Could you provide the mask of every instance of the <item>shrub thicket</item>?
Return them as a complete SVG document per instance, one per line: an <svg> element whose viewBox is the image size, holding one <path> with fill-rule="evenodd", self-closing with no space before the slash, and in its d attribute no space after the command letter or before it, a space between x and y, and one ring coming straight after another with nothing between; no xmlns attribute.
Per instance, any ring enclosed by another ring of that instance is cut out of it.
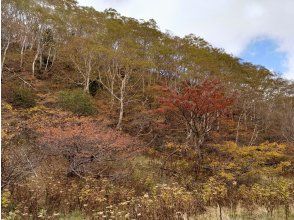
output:
<svg viewBox="0 0 294 220"><path fill-rule="evenodd" d="M30 89L23 87L12 87L12 88L8 95L8 100L14 107L27 108L34 107L36 104L36 96L31 89Z"/></svg>
<svg viewBox="0 0 294 220"><path fill-rule="evenodd" d="M66 110L72 111L74 113L78 115L91 115L96 113L96 109L89 95L84 93L82 90L74 90L72 91L63 91L59 93L59 99L58 99L60 107L61 107Z"/></svg>

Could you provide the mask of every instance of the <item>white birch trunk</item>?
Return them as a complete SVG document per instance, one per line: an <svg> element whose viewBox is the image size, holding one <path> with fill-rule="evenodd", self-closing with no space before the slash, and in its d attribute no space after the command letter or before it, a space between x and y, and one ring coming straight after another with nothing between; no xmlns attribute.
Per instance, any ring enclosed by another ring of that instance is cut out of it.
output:
<svg viewBox="0 0 294 220"><path fill-rule="evenodd" d="M37 51L32 64L32 72L34 77L35 75L35 65L37 58L38 60L39 53L40 47L39 49L40 45L38 43L38 46Z"/></svg>
<svg viewBox="0 0 294 220"><path fill-rule="evenodd" d="M92 57L90 56L88 61L87 64L87 68L85 77L85 81L84 92L89 93L89 87L91 74L92 68L91 63L92 65Z"/></svg>
<svg viewBox="0 0 294 220"><path fill-rule="evenodd" d="M51 49L53 48L50 47L49 51L46 62L45 71L46 73L48 66L49 61L51 54Z"/></svg>
<svg viewBox="0 0 294 220"><path fill-rule="evenodd" d="M25 37L22 43L21 54L20 67L21 69L23 65L23 58L25 46L26 41L26 37Z"/></svg>
<svg viewBox="0 0 294 220"><path fill-rule="evenodd" d="M123 79L122 79L120 91L120 109L118 122L116 128L119 130L121 130L121 128L124 112L124 101L125 89L127 81L127 75L125 75Z"/></svg>
<svg viewBox="0 0 294 220"><path fill-rule="evenodd" d="M8 48L9 48L10 42L10 38L9 36L7 44L4 50L4 53L1 55L3 56L1 66L1 74L3 70L3 69L6 56Z"/></svg>
<svg viewBox="0 0 294 220"><path fill-rule="evenodd" d="M39 70L41 70L42 69L43 59L42 60L43 56L43 48L39 47L40 51L39 49Z"/></svg>
<svg viewBox="0 0 294 220"><path fill-rule="evenodd" d="M53 56L51 65L49 71L51 70L55 61L56 57L56 51L54 51L54 55Z"/></svg>

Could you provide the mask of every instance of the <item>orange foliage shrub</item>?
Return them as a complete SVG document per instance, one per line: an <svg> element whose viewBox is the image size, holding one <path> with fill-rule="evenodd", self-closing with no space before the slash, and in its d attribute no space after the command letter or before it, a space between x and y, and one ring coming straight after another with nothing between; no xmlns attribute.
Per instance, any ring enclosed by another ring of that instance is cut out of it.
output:
<svg viewBox="0 0 294 220"><path fill-rule="evenodd" d="M135 153L139 151L139 143L129 136L104 127L102 126L96 121L85 120L80 122L66 122L61 125L45 127L41 127L37 130L40 134L37 141L44 151L51 155L62 156L68 161L68 170L67 175L72 176L79 176L81 177L87 174L92 174L98 177L104 172L109 171L110 167L115 166L117 162L121 162L128 158L132 157Z"/></svg>

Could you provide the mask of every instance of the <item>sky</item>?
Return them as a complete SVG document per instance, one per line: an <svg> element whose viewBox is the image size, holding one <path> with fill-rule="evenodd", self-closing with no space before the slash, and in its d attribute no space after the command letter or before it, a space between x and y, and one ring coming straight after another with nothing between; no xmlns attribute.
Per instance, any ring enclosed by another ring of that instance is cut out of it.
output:
<svg viewBox="0 0 294 220"><path fill-rule="evenodd" d="M178 36L183 36L192 33L203 38L214 46L222 48L227 52L242 59L255 64L264 66L269 69L282 75L283 78L294 80L294 0L78 0L79 4L85 6L93 6L97 11L102 11L108 8L113 8L123 15L139 19L147 20L151 18L155 20L162 31L168 31Z"/></svg>
<svg viewBox="0 0 294 220"><path fill-rule="evenodd" d="M287 62L286 64L287 57L287 53L279 51L276 49L280 47L279 46L276 41L269 39L257 39L251 41L244 51L243 51L238 55L242 58L243 62L250 62L257 65L261 65L266 66L269 70L274 71L281 74L282 73L286 73L287 71Z"/></svg>

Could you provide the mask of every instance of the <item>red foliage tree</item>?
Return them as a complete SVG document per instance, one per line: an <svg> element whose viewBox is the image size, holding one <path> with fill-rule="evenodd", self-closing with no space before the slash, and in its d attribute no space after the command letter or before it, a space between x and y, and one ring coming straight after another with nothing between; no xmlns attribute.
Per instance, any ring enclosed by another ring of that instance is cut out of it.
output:
<svg viewBox="0 0 294 220"><path fill-rule="evenodd" d="M207 136L212 130L215 124L220 117L223 116L226 111L233 103L233 99L226 94L224 89L219 80L207 80L197 85L193 85L186 83L182 84L179 89L165 89L166 94L165 97L160 99L162 106L161 111L167 114L168 113L180 118L185 124L185 129L187 133L187 137L192 143L195 149L201 153L201 148Z"/></svg>

